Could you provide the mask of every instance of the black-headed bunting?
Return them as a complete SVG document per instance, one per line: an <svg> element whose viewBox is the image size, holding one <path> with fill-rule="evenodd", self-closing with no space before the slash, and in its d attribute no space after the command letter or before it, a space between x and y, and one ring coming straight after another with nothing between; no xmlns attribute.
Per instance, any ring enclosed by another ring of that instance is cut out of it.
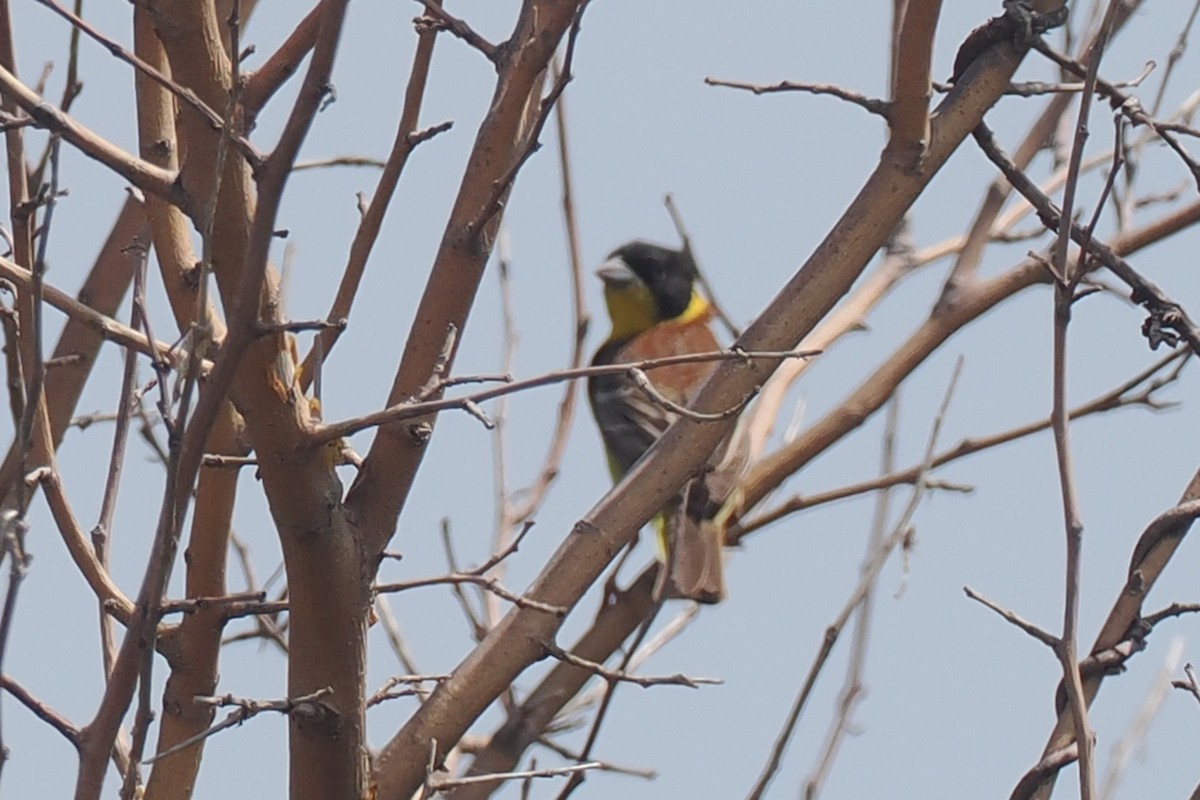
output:
<svg viewBox="0 0 1200 800"><path fill-rule="evenodd" d="M722 349L711 329L712 307L695 289L696 265L688 253L636 240L613 251L598 271L613 330L592 359L592 365L630 363L670 356L717 351ZM719 602L725 595L722 562L723 528L711 521L732 487L732 477L715 466L725 460L728 439L712 458L704 471L690 480L657 517L662 567L655 597L682 597L705 603ZM675 419L676 414L643 392L628 374L595 375L588 380L588 397L604 443L614 480L628 471ZM658 392L674 403L688 407L717 365L712 361L671 365L645 371Z"/></svg>

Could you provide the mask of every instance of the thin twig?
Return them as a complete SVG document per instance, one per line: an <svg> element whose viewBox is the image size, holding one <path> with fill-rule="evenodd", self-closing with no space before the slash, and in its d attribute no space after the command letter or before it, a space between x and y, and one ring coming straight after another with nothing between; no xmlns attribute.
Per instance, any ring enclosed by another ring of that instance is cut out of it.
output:
<svg viewBox="0 0 1200 800"><path fill-rule="evenodd" d="M1169 81L1173 74L1175 66L1186 51L1188 40L1188 36L1195 22L1200 11L1200 0L1195 0L1192 8L1185 23L1181 28L1177 39L1168 55L1166 64L1162 71L1162 79L1150 110L1151 115L1157 115L1161 107Z"/></svg>
<svg viewBox="0 0 1200 800"><path fill-rule="evenodd" d="M375 606L378 617L393 651L402 668L406 670L408 674L420 674L416 661L401 633L395 616L385 595L377 595L375 599ZM420 685L415 687L416 696L423 701L427 695Z"/></svg>
<svg viewBox="0 0 1200 800"><path fill-rule="evenodd" d="M60 311L72 319L84 324L105 338L119 345L132 348L151 357L160 357L174 364L171 345L161 342L149 342L143 333L136 331L104 314L97 312L65 292L49 284L43 283L44 302ZM21 290L30 292L34 279L33 272L0 257L0 278L11 281Z"/></svg>
<svg viewBox="0 0 1200 800"><path fill-rule="evenodd" d="M66 738L73 746L78 747L82 732L78 726L34 696L20 684L7 675L0 673L0 686L37 717Z"/></svg>
<svg viewBox="0 0 1200 800"><path fill-rule="evenodd" d="M589 758L598 739L599 733L615 696L616 691L621 682L616 680L606 680L604 691L597 710L590 727L586 741L579 755L581 759ZM655 619L663 607L663 601L660 597L653 604L641 623L631 644L623 654L617 672L628 673L634 655L640 647ZM557 800L567 800L576 789L583 784L585 776L582 772L571 776L567 784L557 796Z"/></svg>
<svg viewBox="0 0 1200 800"><path fill-rule="evenodd" d="M858 106L873 114L888 118L891 106L888 101L877 98L869 98L864 95L834 84L796 82L792 81L783 81L768 85L750 83L706 77L704 81L706 85L749 91L756 95L783 92L804 92L819 95L829 95Z"/></svg>
<svg viewBox="0 0 1200 800"><path fill-rule="evenodd" d="M651 636L643 637L630 648L630 655L621 668L622 672L631 673L641 668L650 658L679 636L699 617L700 605L693 602L687 604L669 621ZM579 693L569 703L564 703L562 709L557 716L557 721L547 728L566 728L568 723L562 721L583 712L598 703L608 691L610 685L606 682L594 685L586 691Z"/></svg>
<svg viewBox="0 0 1200 800"><path fill-rule="evenodd" d="M853 727L853 713L865 694L864 677L866 655L876 587L873 583L863 594L856 614L848 666L837 706L837 713L832 723L816 767L812 771L804 786L804 800L817 800L836 760L842 743ZM884 539L892 494L888 487L882 490L876 495L871 528L861 569L868 569L874 554ZM880 471L885 475L895 471L895 453L900 404L898 396L894 396L889 406L881 448Z"/></svg>
<svg viewBox="0 0 1200 800"><path fill-rule="evenodd" d="M422 131L418 130L422 105L437 34L431 30L419 34L404 95L404 102L392 147L370 200L363 212L350 247L346 264L327 318L348 320L371 253L381 231L383 222L409 157L418 144L451 127L451 123L445 122ZM340 335L338 330L326 330L319 333L311 351L305 356L300 377L301 387L308 390L321 363L328 358Z"/></svg>
<svg viewBox="0 0 1200 800"><path fill-rule="evenodd" d="M1181 369L1187 364L1186 351L1176 351L1160 359L1117 387L1071 410L1070 417L1072 421L1096 414L1132 406L1146 406L1154 411L1172 407L1175 403L1157 399L1154 393L1177 380ZM823 492L793 497L738 524L730 533L731 539L735 541L799 511L899 484L913 484L919 477L921 470L919 464L890 474ZM1051 426L1048 418L1022 425L998 433L964 439L954 446L938 453L931 465L936 468L968 456L1044 431ZM926 488L969 493L972 487L930 478L926 483ZM1173 363L1176 368L1162 378L1149 380ZM1132 391L1148 381L1148 385L1141 391Z"/></svg>
<svg viewBox="0 0 1200 800"><path fill-rule="evenodd" d="M161 613L165 615L174 613L191 614L206 608L224 606L249 602L265 603L267 594L263 591L249 591L213 597L191 597L184 599L164 601L161 606Z"/></svg>
<svg viewBox="0 0 1200 800"><path fill-rule="evenodd" d="M604 762L590 761L586 763L562 767L503 773L496 773L452 779L432 781L429 786L433 791L440 792L457 787L496 781L519 780L530 778L544 778L568 776L585 771L602 769Z"/></svg>
<svg viewBox="0 0 1200 800"><path fill-rule="evenodd" d="M1060 639L1047 631L1024 619L1010 610L980 594L968 586L964 586L963 590L967 597L980 603L998 614L1007 621L1052 649L1058 648L1061 644Z"/></svg>
<svg viewBox="0 0 1200 800"><path fill-rule="evenodd" d="M538 610L560 617L565 616L567 609L544 603L518 595L506 589L495 579L479 575L459 573L452 573L442 576L391 583L377 584L374 588L375 593L395 593L423 587L438 585L470 584L479 586L520 607Z"/></svg>
<svg viewBox="0 0 1200 800"><path fill-rule="evenodd" d="M133 398L136 380L137 352L127 348L121 388L118 400L112 448L99 519L90 534L98 565L103 571L108 571L108 555L117 495L128 441L128 432L134 405ZM140 328L145 311L145 283L148 249L139 241L135 246L137 264L134 271L134 299L131 312L130 327L135 330ZM101 601L99 619L104 675L108 676L115 658L116 645L109 615Z"/></svg>
<svg viewBox="0 0 1200 800"><path fill-rule="evenodd" d="M1095 81L1095 90L1108 98L1113 108L1126 116L1135 124L1149 126L1175 152L1191 172L1194 180L1200 187L1200 163L1183 146L1173 132L1162 123L1146 113L1137 99L1120 91L1117 87L1097 77ZM1041 39L1036 39L1031 42L1032 47L1061 67L1075 74L1086 78L1089 69L1080 63L1057 52ZM1090 95L1086 92L1084 98Z"/></svg>
<svg viewBox="0 0 1200 800"><path fill-rule="evenodd" d="M1133 289L1132 295L1133 301L1145 306L1151 315L1142 328L1154 350L1162 343L1174 344L1179 338L1185 340L1194 353L1200 354L1200 332L1180 304L1167 297L1158 286L1144 277L1110 247L1095 238L1085 240L1079 228L1071 225L1071 236L1076 243L1087 248L1087 252ZM990 129L981 124L972 132L982 150L1021 194L1035 207L1043 223L1056 232L1062 219L1061 212L1003 152L998 146Z"/></svg>
<svg viewBox="0 0 1200 800"><path fill-rule="evenodd" d="M1083 528L1077 495L1071 449L1067 397L1067 336L1076 290L1086 271L1082 258L1073 269L1069 261L1069 246L1072 239L1074 204L1083 152L1088 135L1088 120L1099 68L1119 5L1119 0L1110 0L1094 46L1090 49L1075 137L1072 145L1053 261L1063 279L1056 282L1054 296L1053 379L1051 420L1062 501L1066 546L1062 635L1053 648L1060 662L1069 705L1074 722L1077 743L1081 800L1092 800L1096 793L1093 734L1088 720L1087 705L1079 670L1077 637ZM1081 244L1085 249L1093 238L1090 229L1081 232L1085 239Z"/></svg>
<svg viewBox="0 0 1200 800"><path fill-rule="evenodd" d="M409 674L390 677L366 702L366 707L370 708L387 700L405 696L420 696L419 685L426 683L440 683L448 678L450 674L420 675ZM410 688L402 692L393 692L394 687L407 684Z"/></svg>
<svg viewBox="0 0 1200 800"><path fill-rule="evenodd" d="M652 781L658 777L657 771L650 769L643 769L623 766L604 761L590 761L600 765L597 769L641 778ZM582 761L576 753L548 738L543 737L538 740L538 744L569 760L577 762Z"/></svg>
<svg viewBox="0 0 1200 800"><path fill-rule="evenodd" d="M468 574L473 574L483 576L499 565L519 549L520 544L535 524L531 521L526 521L519 532L503 548L492 555L480 566L468 571Z"/></svg>
<svg viewBox="0 0 1200 800"><path fill-rule="evenodd" d="M1171 687L1170 677L1176 670L1183 655L1184 643L1183 637L1177 636L1172 639L1163 662L1137 714L1122 737L1113 745L1108 767L1100 789L1100 800L1109 800L1114 797L1129 763L1136 753L1142 749L1151 725L1156 717Z"/></svg>
<svg viewBox="0 0 1200 800"><path fill-rule="evenodd" d="M497 47L479 34L463 20L452 15L443 9L438 0L416 0L422 4L428 17L415 20L419 33L426 26L449 32L483 54L489 61L497 62Z"/></svg>
<svg viewBox="0 0 1200 800"><path fill-rule="evenodd" d="M261 701L235 697L230 694L217 697L195 696L194 702L221 707L237 706L225 719L161 752L145 760L142 764L151 764L167 756L192 746L221 731L238 725L262 712L275 712L303 717L318 718L334 712L320 700L332 692L331 688L325 687L309 694L295 698Z"/></svg>
<svg viewBox="0 0 1200 800"><path fill-rule="evenodd" d="M962 366L961 358L956 365L939 409L933 421L926 447L921 479L914 485L908 502L888 535L876 550L871 559L861 570L858 584L835 619L826 629L819 649L775 741L768 759L753 788L747 796L747 800L761 800L782 764L783 756L817 679L824 667L845 625L860 603L895 548L913 536L911 521L924 495L923 485L925 476L931 468L931 462L937 442Z"/></svg>
<svg viewBox="0 0 1200 800"><path fill-rule="evenodd" d="M365 156L353 156L349 155L299 161L291 169L296 172L345 166L381 168L386 167L386 162L382 160Z"/></svg>
<svg viewBox="0 0 1200 800"><path fill-rule="evenodd" d="M318 446L348 436L371 427L398 422L453 408L464 408L466 403L478 403L520 391L603 374L626 374L636 379L639 374L649 384L645 371L678 364L747 359L767 359L810 358L817 355L816 351L747 352L735 349L661 358L632 363L585 367L555 371L534 378L513 382L460 398L443 398L418 402L406 402L375 412L340 422L314 426L309 432L309 445ZM737 411L727 410L713 415L699 415L704 418L722 419ZM436 373L426 386L431 392L440 385ZM749 398L735 408L741 408Z"/></svg>
<svg viewBox="0 0 1200 800"><path fill-rule="evenodd" d="M1196 671L1190 662L1184 665L1184 671L1186 676L1186 680L1178 680L1172 681L1171 685L1176 688L1186 691L1192 695L1200 703L1200 683L1197 678Z"/></svg>
<svg viewBox="0 0 1200 800"><path fill-rule="evenodd" d="M702 685L719 685L724 683L723 679L697 677L690 677L681 673L667 676L644 676L631 674L623 670L610 670L602 665L579 657L551 643L546 643L544 647L549 655L563 662L589 671L609 683L620 682L632 683L644 688L661 685L684 686L691 688L697 688Z"/></svg>
<svg viewBox="0 0 1200 800"><path fill-rule="evenodd" d="M682 244L682 251L695 268L695 277L697 282L703 290L710 306L718 319L725 327L730 336L735 340L741 338L742 332L732 320L717 300L715 294L704 270L700 268L699 264L692 247L692 241L671 193L667 193L664 198L664 204L672 220Z"/></svg>
<svg viewBox="0 0 1200 800"><path fill-rule="evenodd" d="M510 520L511 507L507 473L508 460L507 443L508 395L497 400L494 416L495 423L492 450L496 521L493 548L498 551L506 550L513 535L514 527ZM501 371L507 374L512 371L518 343L517 324L511 277L511 246L509 229L502 221L497 235L496 252L496 269L499 285L501 320ZM499 620L501 612L499 600L493 594L484 597L484 609L490 628ZM503 580L504 572L502 567L494 577Z"/></svg>
<svg viewBox="0 0 1200 800"><path fill-rule="evenodd" d="M476 642L482 641L488 630L488 626L479 618L464 591L462 583L450 583L451 589L472 630L473 637ZM441 538L449 569L452 574L461 574L457 558L454 551L450 528L450 522L448 518L443 518L441 522ZM501 585L498 577L493 579L496 585ZM489 594L485 591L481 590L481 594Z"/></svg>

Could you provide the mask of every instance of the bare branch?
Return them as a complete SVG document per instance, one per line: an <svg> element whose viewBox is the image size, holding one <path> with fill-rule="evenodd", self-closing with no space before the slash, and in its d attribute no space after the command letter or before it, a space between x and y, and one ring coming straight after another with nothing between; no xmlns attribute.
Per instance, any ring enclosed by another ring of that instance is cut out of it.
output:
<svg viewBox="0 0 1200 800"><path fill-rule="evenodd" d="M1186 677L1186 681L1178 680L1172 681L1172 687L1187 691L1200 703L1200 683L1197 678L1195 669L1190 662L1184 665L1184 670Z"/></svg>
<svg viewBox="0 0 1200 800"><path fill-rule="evenodd" d="M581 772L600 769L604 766L602 762L590 761L585 763L563 767L503 773L496 773L456 779L442 779L430 782L430 788L434 791L443 791L447 789L475 784L534 778L542 778L568 776Z"/></svg>
<svg viewBox="0 0 1200 800"><path fill-rule="evenodd" d="M229 728L238 726L245 721L263 712L274 712L311 718L317 718L334 712L322 702L322 698L332 693L332 689L324 688L315 692L295 698L261 701L235 697L230 694L217 697L196 696L194 702L218 707L237 706L236 710L230 713L225 719L202 732L168 749L158 753L141 763L150 764L196 744L213 735Z"/></svg>
<svg viewBox="0 0 1200 800"><path fill-rule="evenodd" d="M1113 745L1108 767L1100 791L1100 800L1107 800L1114 797L1129 763L1143 747L1151 726L1169 692L1171 685L1170 677L1178 667L1183 654L1183 638L1177 635L1172 640L1162 664L1136 716L1120 739Z"/></svg>
<svg viewBox="0 0 1200 800"><path fill-rule="evenodd" d="M963 586L963 590L967 597L980 603L998 614L1007 621L1052 649L1059 647L1061 643L1059 638L1039 627L1025 620L1010 610L991 600L967 586Z"/></svg>
<svg viewBox="0 0 1200 800"><path fill-rule="evenodd" d="M1108 98L1113 108L1128 117L1134 124L1145 125L1153 129L1162 139L1179 157L1191 172L1196 183L1200 188L1200 164L1182 145L1172 131L1146 113L1138 100L1122 92L1116 86L1096 77L1096 90ZM1081 77L1087 74L1088 68L1076 61L1058 53L1043 41L1037 40L1032 46L1061 67Z"/></svg>
<svg viewBox="0 0 1200 800"><path fill-rule="evenodd" d="M584 367L556 371L534 378L517 381L460 398L444 398L419 402L409 402L341 422L314 426L309 433L310 443L315 446L339 439L367 428L426 416L432 413L453 408L465 408L468 403L476 404L498 397L530 389L603 374L625 374L631 376L651 398L683 416L698 421L720 421L736 415L751 398L743 398L736 408L713 413L696 412L682 407L662 396L650 383L645 373L655 368L679 364L724 361L782 360L792 358L810 358L818 354L813 351L749 352L736 349L661 358L625 364ZM422 394L435 394L443 384L435 373Z"/></svg>
<svg viewBox="0 0 1200 800"><path fill-rule="evenodd" d="M1172 330L1188 343L1193 352L1200 354L1200 332L1180 305L1165 295L1157 285L1142 276L1110 247L1096 239L1087 237L1075 226L1070 227L1072 239L1133 289L1133 301L1147 307L1151 315L1143 329L1153 348L1163 341L1170 343L1166 329ZM1019 192L1035 206L1044 224L1056 232L1062 218L1060 210L1020 170L1016 169L996 143L994 137L986 127L981 124L975 133L976 140L987 155Z"/></svg>
<svg viewBox="0 0 1200 800"><path fill-rule="evenodd" d="M497 47L485 39L470 27L465 21L452 15L443 9L439 0L416 0L424 6L427 17L418 18L414 21L419 32L423 32L427 28L438 30L446 30L480 52L490 61L497 62Z"/></svg>
<svg viewBox="0 0 1200 800"><path fill-rule="evenodd" d="M35 0L40 4L48 8L109 51L111 55L124 62L162 87L204 117L214 131L221 131L227 126L219 114L207 105L190 89L180 85L140 58L127 50L114 40L104 35L84 20L59 4L56 0ZM235 144L252 167L257 167L264 158L244 136L232 137Z"/></svg>
<svg viewBox="0 0 1200 800"><path fill-rule="evenodd" d="M766 85L706 77L704 82L710 86L725 87L749 91L757 95L782 92L805 92L818 95L829 95L858 106L873 114L888 118L891 107L888 101L863 95L833 84L781 81L777 83Z"/></svg>
<svg viewBox="0 0 1200 800"><path fill-rule="evenodd" d="M86 155L105 165L143 191L157 195L190 213L195 210L173 172L162 169L121 150L42 99L22 83L8 70L0 66L0 93L10 98L28 114L37 125L57 134Z"/></svg>
<svg viewBox="0 0 1200 800"><path fill-rule="evenodd" d="M449 122L421 131L417 130L437 32L428 30L419 35L405 92L404 103L391 151L353 239L337 292L327 315L327 319L348 319L371 253L378 238L385 217L409 157L417 145L450 128ZM320 362L326 360L341 334L338 330L327 330L320 333L312 350L305 358L300 377L301 386L307 389L311 383Z"/></svg>
<svg viewBox="0 0 1200 800"><path fill-rule="evenodd" d="M0 686L28 709L36 716L62 735L74 746L78 747L81 734L79 727L74 724L27 691L24 687L7 675L0 674Z"/></svg>
<svg viewBox="0 0 1200 800"><path fill-rule="evenodd" d="M817 800L833 767L842 744L854 725L853 714L865 695L864 673L876 592L876 587L872 584L863 595L855 616L849 661L837 705L837 712L831 724L818 763L804 783L804 800ZM861 569L868 570L874 554L884 540L890 509L892 493L887 488L876 495L868 540ZM881 446L880 471L885 474L895 470L895 454L900 404L897 396L889 405Z"/></svg>
<svg viewBox="0 0 1200 800"><path fill-rule="evenodd" d="M662 685L685 686L691 688L698 688L702 685L719 685L724 683L723 679L691 677L679 673L668 676L643 676L631 674L622 670L610 670L600 664L588 661L562 649L553 643L544 643L547 654L565 663L588 670L608 683L623 682L632 683L643 688Z"/></svg>
<svg viewBox="0 0 1200 800"><path fill-rule="evenodd" d="M375 593L395 593L428 586L439 585L470 584L479 586L518 606L551 614L557 617L565 616L567 609L513 593L502 586L496 579L485 576L467 573L453 573L446 575L400 582L377 584L374 588Z"/></svg>
<svg viewBox="0 0 1200 800"><path fill-rule="evenodd" d="M437 683L445 680L450 676L446 674L438 674L436 675L402 675L390 677L367 701L366 707L369 708L391 699L409 696L421 696L419 685L426 683ZM398 692L393 691L395 687L408 684L411 688Z"/></svg>
<svg viewBox="0 0 1200 800"><path fill-rule="evenodd" d="M84 324L107 339L151 357L174 363L173 347L161 342L154 342L152 347L145 335L95 310L53 286L46 284L42 289L45 302L59 310L72 319ZM11 281L23 290L32 285L33 277L31 272L6 259L0 258L0 276Z"/></svg>
<svg viewBox="0 0 1200 800"><path fill-rule="evenodd" d="M866 596L892 552L912 535L911 521L924 495L922 484L924 475L928 473L937 442L962 366L960 358L949 381L941 404L933 421L925 450L922 479L914 485L908 501L888 535L879 544L861 568L859 582L834 620L826 629L819 648L775 740L767 760L746 800L761 800L781 766L784 754L817 680L847 622Z"/></svg>
<svg viewBox="0 0 1200 800"><path fill-rule="evenodd" d="M701 269L692 247L692 242L672 194L668 193L664 198L664 204L672 220L682 244L682 250L696 268L696 280L705 293L708 302L716 317L724 326L731 337L737 340L741 335L741 330L732 320L718 301L706 274L705 270Z"/></svg>

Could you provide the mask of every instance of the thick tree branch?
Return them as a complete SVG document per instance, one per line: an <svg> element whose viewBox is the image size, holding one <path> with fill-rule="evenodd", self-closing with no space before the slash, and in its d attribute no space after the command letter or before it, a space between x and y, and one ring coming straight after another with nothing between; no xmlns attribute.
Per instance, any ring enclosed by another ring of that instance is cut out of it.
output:
<svg viewBox="0 0 1200 800"><path fill-rule="evenodd" d="M911 334L906 341L828 415L809 426L794 440L754 464L742 482L744 497L742 509L750 509L781 483L866 420L884 404L895 388L952 335L964 326L1015 293L1050 280L1046 270L1037 260L1030 259L1008 272L976 285L949 309L934 313ZM1116 254L1128 254L1200 221L1200 201L1177 209L1158 220L1114 240L1112 250Z"/></svg>
<svg viewBox="0 0 1200 800"><path fill-rule="evenodd" d="M496 191L514 178L513 168L524 156L539 107L540 89L551 57L569 27L575 22L583 2L557 3L528 0L498 64L498 80L489 113L481 125L451 215L411 328L387 404L396 405L416 396L429 380L440 358L448 329L462 332L491 251L499 216L495 213ZM378 553L386 546L423 456L434 417L419 422L381 428L345 501L350 514L361 521L368 547Z"/></svg>
<svg viewBox="0 0 1200 800"><path fill-rule="evenodd" d="M97 311L53 286L45 285L43 289L44 301L99 336L125 347L131 348L152 358L160 359L168 363L175 363L172 346L162 342L149 343L145 335ZM6 259L0 258L0 276L25 289L33 284L33 274Z"/></svg>
<svg viewBox="0 0 1200 800"><path fill-rule="evenodd" d="M908 160L911 169L918 170L929 143L929 104L932 96L931 69L933 43L942 0L910 0L906 5L898 36L897 56L888 117L890 128L889 148L900 158Z"/></svg>
<svg viewBox="0 0 1200 800"><path fill-rule="evenodd" d="M126 153L45 101L22 83L7 69L0 67L0 93L12 100L31 117L35 124L61 136L66 141L88 156L103 164L141 190L156 195L189 212L194 210L191 200L184 191L175 174L157 167Z"/></svg>

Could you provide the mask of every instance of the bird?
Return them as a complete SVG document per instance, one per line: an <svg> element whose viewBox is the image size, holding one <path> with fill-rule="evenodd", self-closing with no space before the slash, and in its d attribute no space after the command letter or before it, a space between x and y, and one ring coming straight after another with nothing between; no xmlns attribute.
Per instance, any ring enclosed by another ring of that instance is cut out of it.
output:
<svg viewBox="0 0 1200 800"><path fill-rule="evenodd" d="M613 328L590 362L594 366L621 364L671 356L720 351L721 347L710 326L714 308L696 291L697 267L688 249L678 250L636 239L612 251L596 273L603 283L605 304ZM663 562L654 594L656 600L666 597L691 599L703 603L717 603L725 597L722 555L724 531L711 520L733 488L729 469L718 469L729 451L728 438L701 472L692 478L656 517L659 539L659 555ZM590 406L599 429L614 481L619 480L665 431L678 415L639 387L633 376L625 372L591 374L587 384ZM655 390L672 403L688 407L716 367L716 361L699 361L644 370Z"/></svg>

